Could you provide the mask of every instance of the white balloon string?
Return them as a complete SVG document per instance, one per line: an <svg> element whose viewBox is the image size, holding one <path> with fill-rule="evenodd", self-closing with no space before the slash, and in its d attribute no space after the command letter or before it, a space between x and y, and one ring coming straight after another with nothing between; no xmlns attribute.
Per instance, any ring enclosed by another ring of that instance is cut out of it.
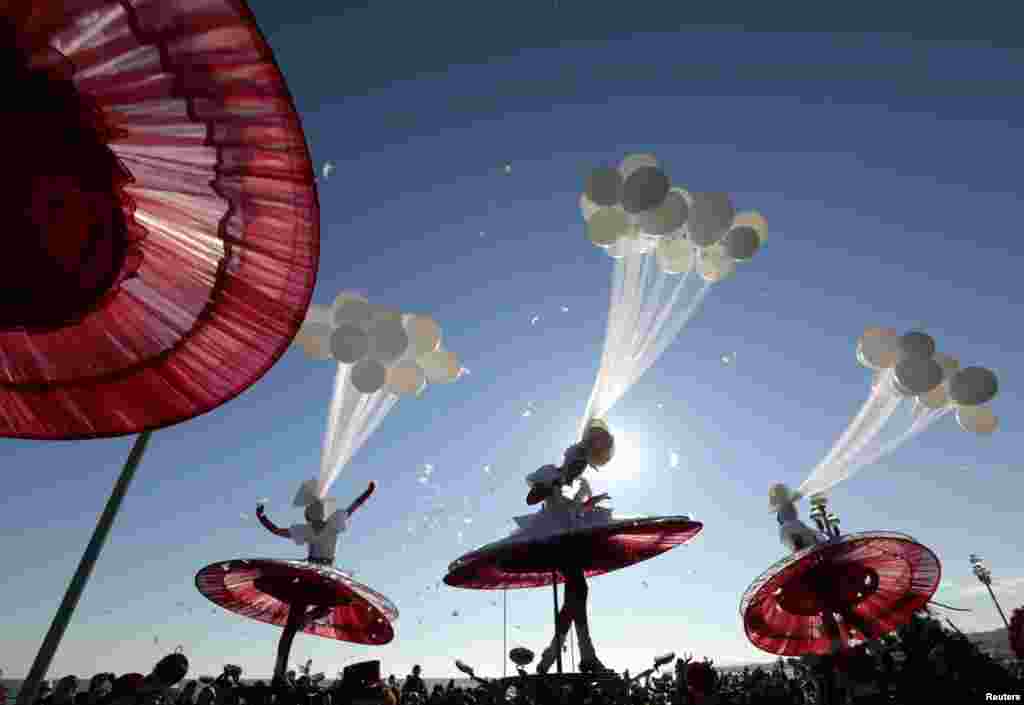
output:
<svg viewBox="0 0 1024 705"><path fill-rule="evenodd" d="M630 327L628 348L635 351L642 342L642 337L644 326L644 315L657 301L652 290L652 274L655 269L652 264L654 258L649 255L637 255L641 262L635 311L635 319ZM632 359L632 355L624 362L628 363Z"/></svg>
<svg viewBox="0 0 1024 705"><path fill-rule="evenodd" d="M883 405L875 409L869 423L865 425L848 446L843 455L835 460L827 470L828 484L822 491L828 490L847 479L864 466L855 462L878 436L903 401L896 393L892 392Z"/></svg>
<svg viewBox="0 0 1024 705"><path fill-rule="evenodd" d="M356 397L355 409L345 424L336 427L334 444L332 448L331 463L326 470L322 470L318 483L318 492L321 496L325 496L339 475L350 456L349 449L356 434L367 405L368 395L360 393L349 382L344 391L344 397Z"/></svg>
<svg viewBox="0 0 1024 705"><path fill-rule="evenodd" d="M350 456L354 456L376 430L388 414L399 400L399 396L382 389L374 395L373 410L367 417L364 428L353 446Z"/></svg>
<svg viewBox="0 0 1024 705"><path fill-rule="evenodd" d="M655 330L650 339L653 343L641 358L636 366L635 374L630 383L634 382L652 366L678 336L690 319L696 314L712 286L711 282L704 282L685 309L677 310L674 304L666 308L666 312L675 313L674 317L668 316L662 322L663 327ZM686 285L686 274L680 282L679 291Z"/></svg>
<svg viewBox="0 0 1024 705"><path fill-rule="evenodd" d="M583 427L589 421L591 417L601 415L597 408L601 399L604 386L604 378L610 366L611 350L612 342L617 334L618 319L624 287L625 273L625 265L623 259L616 259L613 269L612 282L609 304L609 313L601 360L594 386L581 425L580 436L583 432Z"/></svg>
<svg viewBox="0 0 1024 705"><path fill-rule="evenodd" d="M894 388L894 374L891 369L876 376L871 394L858 415L833 447L826 459L819 464L798 490L798 494L805 496L828 491L860 470L894 451L912 438L924 431L951 410L950 406L937 409L929 409L912 399L903 396ZM896 433L885 440L884 430L897 429ZM893 418L901 407L907 411L901 418Z"/></svg>
<svg viewBox="0 0 1024 705"><path fill-rule="evenodd" d="M340 429L345 429L358 400L345 392L350 386L349 381L352 365L339 363L336 373L334 387L328 413L328 421L326 426L322 449L321 469L320 476L325 478L335 463L337 456L336 448Z"/></svg>
<svg viewBox="0 0 1024 705"><path fill-rule="evenodd" d="M641 315L638 330L637 352L633 359L635 360L639 358L646 341L652 334L652 329L656 316L660 311L663 304L664 289L669 277L659 266L656 273L652 291Z"/></svg>
<svg viewBox="0 0 1024 705"><path fill-rule="evenodd" d="M668 318L677 304L681 295L687 284L687 281L693 271L692 267L686 272L681 274L679 280L673 290L668 301L659 311L656 319L639 352L639 357L643 360L652 346L652 341L657 338L665 323Z"/></svg>
<svg viewBox="0 0 1024 705"><path fill-rule="evenodd" d="M928 409L917 417L906 431L887 443L881 444L858 457L855 462L855 467L851 468L851 473L875 462L892 452L914 437L926 430L937 421L947 414L952 412L952 405L936 409Z"/></svg>
<svg viewBox="0 0 1024 705"><path fill-rule="evenodd" d="M816 493L825 491L834 485L832 468L836 460L842 457L863 428L875 418L879 409L884 406L890 384L892 371L888 370L884 375L880 376L874 385L868 398L864 403L856 416L833 446L827 456L815 468L797 490L798 494L805 497Z"/></svg>
<svg viewBox="0 0 1024 705"><path fill-rule="evenodd" d="M669 277L657 266L655 253L639 254L635 242L627 241L624 256L615 260L609 306L609 316L599 370L581 421L580 432L591 418L605 416L615 404L664 352L698 310L710 288L710 283L704 283L698 290L687 292L686 288L694 273L694 263L680 278L664 302Z"/></svg>

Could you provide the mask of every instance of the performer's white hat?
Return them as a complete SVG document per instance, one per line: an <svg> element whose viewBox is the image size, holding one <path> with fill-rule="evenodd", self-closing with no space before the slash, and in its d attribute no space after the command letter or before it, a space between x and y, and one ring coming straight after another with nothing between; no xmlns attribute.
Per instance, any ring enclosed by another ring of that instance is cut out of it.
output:
<svg viewBox="0 0 1024 705"><path fill-rule="evenodd" d="M324 518L331 516L336 510L336 500L332 498L320 498L317 491L317 481L315 478L304 481L300 487L295 497L293 504L297 507L308 507L315 504L321 504L324 508Z"/></svg>
<svg viewBox="0 0 1024 705"><path fill-rule="evenodd" d="M779 510L783 505L795 503L802 498L800 494L791 490L785 483L776 483L770 487L769 494L770 511L775 512Z"/></svg>

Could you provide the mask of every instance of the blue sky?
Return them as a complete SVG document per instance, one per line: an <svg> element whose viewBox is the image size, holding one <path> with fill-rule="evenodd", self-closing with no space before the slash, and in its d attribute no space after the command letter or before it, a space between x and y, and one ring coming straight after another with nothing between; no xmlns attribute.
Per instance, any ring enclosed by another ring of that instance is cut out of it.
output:
<svg viewBox="0 0 1024 705"><path fill-rule="evenodd" d="M944 561L942 600L974 611L954 618L963 629L994 628L1000 620L969 571L969 552L988 558L1006 609L1024 603L1024 566L1019 526L1021 397L1013 363L1024 355L1024 335L1014 323L1024 251L1020 236L1024 52L1005 41L976 41L1000 28L966 23L917 28L916 35L851 33L885 26L807 23L815 32L778 33L786 18L716 18L717 26L701 26L693 14L604 9L587 19L579 2L496 7L396 16L397 4L319 18L264 0L252 4L295 94L317 165L333 160L337 168L321 188L323 231L321 269L314 301L325 305L340 289L364 289L375 302L435 316L470 375L398 405L335 483L333 494L345 503L374 478L379 489L342 538L338 563L393 599L402 612L393 644L372 649L300 635L292 655L330 673L353 661L380 657L385 672L405 673L416 662L431 676L455 675L453 660L461 657L489 674L502 668L502 594L436 588L449 562L468 549L505 534L512 516L524 512L525 473L557 459L572 437L597 369L606 320L611 261L586 242L576 200L589 169L635 151L654 151L675 181L694 190L729 190L738 206L764 212L772 229L767 247L733 279L715 288L697 318L609 416L622 446L614 462L591 481L621 514L693 513L707 528L694 544L591 582L592 628L601 658L611 666L636 669L660 651L696 652L724 663L770 658L746 643L737 611L746 586L783 553L765 495L771 482L800 483L846 426L868 393L868 375L854 360L854 341L866 326L925 327L945 351L997 371L1003 384L995 405L1004 428L990 439L969 437L949 418L831 493L846 530L898 530L913 534ZM184 644L197 672L216 672L229 660L257 676L271 672L278 630L216 609L196 592L192 576L207 563L238 557L291 557L302 552L258 528L252 513L258 497L269 497L268 514L280 524L299 520L289 503L300 480L316 474L334 369L295 350L237 400L203 417L156 434L50 673L145 670L168 649ZM0 518L0 553L6 557L0 667L13 676L26 673L131 444L122 439L67 443L1 440L8 482ZM551 636L550 590L509 591L508 644L541 649ZM415 478L425 462L454 512L449 528L409 535L409 526L432 505ZM914 27L891 16L893 30Z"/></svg>

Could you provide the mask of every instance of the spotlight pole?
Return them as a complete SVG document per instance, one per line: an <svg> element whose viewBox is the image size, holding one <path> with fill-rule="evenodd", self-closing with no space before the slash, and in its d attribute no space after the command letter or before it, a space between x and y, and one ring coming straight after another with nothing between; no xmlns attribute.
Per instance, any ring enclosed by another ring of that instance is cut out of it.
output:
<svg viewBox="0 0 1024 705"><path fill-rule="evenodd" d="M971 554L969 558L974 574L978 579L987 589L1009 633L1009 622L991 587L992 578L991 571L984 564L984 560L976 554Z"/></svg>

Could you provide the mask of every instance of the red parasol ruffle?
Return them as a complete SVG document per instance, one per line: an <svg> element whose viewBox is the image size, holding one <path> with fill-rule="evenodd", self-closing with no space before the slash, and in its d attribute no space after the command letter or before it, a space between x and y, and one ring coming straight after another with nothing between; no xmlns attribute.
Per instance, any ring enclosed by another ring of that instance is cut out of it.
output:
<svg viewBox="0 0 1024 705"><path fill-rule="evenodd" d="M196 575L196 586L203 595L219 606L248 618L283 627L287 621L290 604L295 601L305 602L309 607L334 605L333 610L324 617L306 626L302 632L326 638L362 644L380 645L390 643L394 637L392 622L398 620L398 610L387 598L335 568L305 562L268 559L241 559L207 566Z"/></svg>
<svg viewBox="0 0 1024 705"><path fill-rule="evenodd" d="M295 108L279 69L246 4L239 0L16 0L6 5L6 28L0 28L1 65L20 88L1 118L19 164L7 170L5 192L13 223L0 284L14 294L0 308L0 436L51 439L118 436L167 426L212 410L254 384L285 351L302 322L315 282L319 242L319 207L310 156Z"/></svg>
<svg viewBox="0 0 1024 705"><path fill-rule="evenodd" d="M531 588L551 585L553 581L565 582L561 573L554 573L570 559L580 561L586 578L604 574L654 557L690 540L702 530L703 525L686 517L660 517L654 518L616 520L605 526L561 532L548 538L518 541L507 539L483 547L467 554L452 563L444 580L448 586L475 589Z"/></svg>
<svg viewBox="0 0 1024 705"><path fill-rule="evenodd" d="M924 608L937 589L941 576L941 565L933 552L902 533L868 532L843 536L831 542L806 549L777 562L748 588L741 601L740 611L749 640L764 652L788 656L814 654L825 655L833 652L833 642L822 615L830 612L834 615L843 643L876 638L893 631L910 620L915 612Z"/></svg>

